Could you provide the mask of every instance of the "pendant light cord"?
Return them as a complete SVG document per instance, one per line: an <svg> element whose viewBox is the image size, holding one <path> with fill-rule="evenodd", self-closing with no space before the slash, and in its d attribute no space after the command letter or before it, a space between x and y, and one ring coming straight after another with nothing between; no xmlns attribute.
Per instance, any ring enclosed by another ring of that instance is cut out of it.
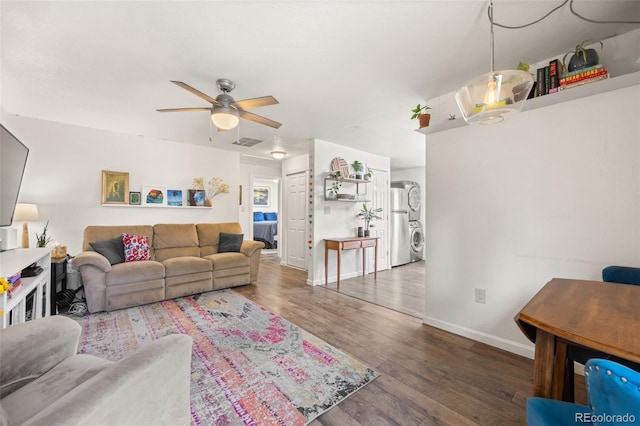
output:
<svg viewBox="0 0 640 426"><path fill-rule="evenodd" d="M494 31L493 8L493 0L490 0L489 11L489 17L491 25L490 36L490 50L491 72L493 73L495 69L494 58Z"/></svg>
<svg viewBox="0 0 640 426"><path fill-rule="evenodd" d="M538 19L529 23L517 26L511 26L498 23L493 21L493 1L491 0L488 11L488 15L492 26L495 25L502 28L509 29L519 29L531 26L545 19L555 12L564 7L569 2L569 7L572 14L580 19L590 23L611 24L640 24L640 21L630 21L618 20L604 21L587 18L579 14L575 11L573 6L574 0L565 0L559 5L555 7L545 15Z"/></svg>

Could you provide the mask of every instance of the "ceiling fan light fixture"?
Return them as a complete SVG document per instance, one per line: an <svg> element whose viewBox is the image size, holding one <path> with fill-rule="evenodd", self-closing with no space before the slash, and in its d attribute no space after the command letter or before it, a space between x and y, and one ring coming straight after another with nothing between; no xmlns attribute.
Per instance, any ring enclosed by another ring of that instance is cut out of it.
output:
<svg viewBox="0 0 640 426"><path fill-rule="evenodd" d="M272 151L271 154L274 159L279 160L283 159L285 157L286 153L285 151L277 150L276 151Z"/></svg>
<svg viewBox="0 0 640 426"><path fill-rule="evenodd" d="M239 121L239 116L238 111L231 107L221 106L223 107L213 107L211 115L211 119L213 123L218 129L225 130L229 130L234 128L238 125Z"/></svg>

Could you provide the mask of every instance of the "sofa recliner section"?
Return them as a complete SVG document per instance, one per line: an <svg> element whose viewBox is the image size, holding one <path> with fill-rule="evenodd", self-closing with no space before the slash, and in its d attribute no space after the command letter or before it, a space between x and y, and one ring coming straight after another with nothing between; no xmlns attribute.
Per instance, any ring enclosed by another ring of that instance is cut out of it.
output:
<svg viewBox="0 0 640 426"><path fill-rule="evenodd" d="M83 252L72 260L73 265L79 268L83 280L88 310L92 312L108 311L175 298L208 291L249 284L257 280L261 250L265 244L261 242L244 240L239 252L219 253L220 233L242 234L240 223L208 223L204 224L159 224L152 226L88 226L84 233ZM94 251L90 243L115 238L124 233L148 236L151 260L119 263L112 266L107 258Z"/></svg>

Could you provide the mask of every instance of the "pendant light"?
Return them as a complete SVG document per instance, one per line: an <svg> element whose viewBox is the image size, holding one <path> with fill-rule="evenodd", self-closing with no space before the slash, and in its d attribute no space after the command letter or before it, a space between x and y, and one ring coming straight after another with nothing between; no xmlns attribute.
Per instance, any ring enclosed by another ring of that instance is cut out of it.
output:
<svg viewBox="0 0 640 426"><path fill-rule="evenodd" d="M490 40L490 50L491 72L477 77L458 90L455 96L456 102L466 122L484 124L493 124L503 121L506 115L520 111L533 85L533 76L528 72L516 70L506 70L494 71L494 37L493 0L490 0L489 9L489 16L491 25Z"/></svg>

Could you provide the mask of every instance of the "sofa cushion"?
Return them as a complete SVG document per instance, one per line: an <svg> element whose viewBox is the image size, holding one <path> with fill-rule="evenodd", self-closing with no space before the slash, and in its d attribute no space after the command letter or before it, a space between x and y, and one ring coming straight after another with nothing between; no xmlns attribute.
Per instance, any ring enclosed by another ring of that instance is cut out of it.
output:
<svg viewBox="0 0 640 426"><path fill-rule="evenodd" d="M235 252L239 252L242 245L244 234L234 234L222 232L220 234L218 253Z"/></svg>
<svg viewBox="0 0 640 426"><path fill-rule="evenodd" d="M111 265L122 263L125 261L124 254L124 250L123 237L119 236L111 239L93 242L89 243L94 250L105 257L109 261Z"/></svg>
<svg viewBox="0 0 640 426"><path fill-rule="evenodd" d="M166 277L172 277L182 275L194 274L204 272L208 272L212 271L212 265L210 261L199 257L177 257L163 260L162 263L165 267L165 273Z"/></svg>
<svg viewBox="0 0 640 426"><path fill-rule="evenodd" d="M199 243L195 224L158 224L154 226L154 236L153 243L156 261L163 261L170 258L185 256L189 256L200 257Z"/></svg>
<svg viewBox="0 0 640 426"><path fill-rule="evenodd" d="M264 213L262 212L254 212L253 215L253 221L255 222L264 221L265 219Z"/></svg>
<svg viewBox="0 0 640 426"><path fill-rule="evenodd" d="M90 355L82 354L68 358L57 365L46 373L27 385L6 396L2 401L8 416L13 424L22 424L31 417L57 401L62 397L112 364L113 362Z"/></svg>
<svg viewBox="0 0 640 426"><path fill-rule="evenodd" d="M154 228L150 225L113 225L109 226L88 226L85 228L83 242L83 251L94 251L89 243L95 241L100 241L121 236L125 233L135 235L143 235L148 236L152 247L151 254L151 259L154 260L153 245L153 238Z"/></svg>
<svg viewBox="0 0 640 426"><path fill-rule="evenodd" d="M126 262L145 261L150 260L150 241L148 236L138 235L124 234L123 237L125 263Z"/></svg>
<svg viewBox="0 0 640 426"><path fill-rule="evenodd" d="M112 269L106 276L106 286L134 283L155 280L163 280L165 276L165 268L162 263L154 261L148 261L144 262L131 262L113 265Z"/></svg>
<svg viewBox="0 0 640 426"><path fill-rule="evenodd" d="M229 252L225 253L218 253L204 257L212 263L214 272L217 270L225 269L242 267L250 265L250 258L240 253Z"/></svg>
<svg viewBox="0 0 640 426"><path fill-rule="evenodd" d="M218 252L220 233L223 232L235 234L243 234L242 228L238 222L229 222L227 223L214 223L196 224L200 248L200 256L204 257Z"/></svg>

